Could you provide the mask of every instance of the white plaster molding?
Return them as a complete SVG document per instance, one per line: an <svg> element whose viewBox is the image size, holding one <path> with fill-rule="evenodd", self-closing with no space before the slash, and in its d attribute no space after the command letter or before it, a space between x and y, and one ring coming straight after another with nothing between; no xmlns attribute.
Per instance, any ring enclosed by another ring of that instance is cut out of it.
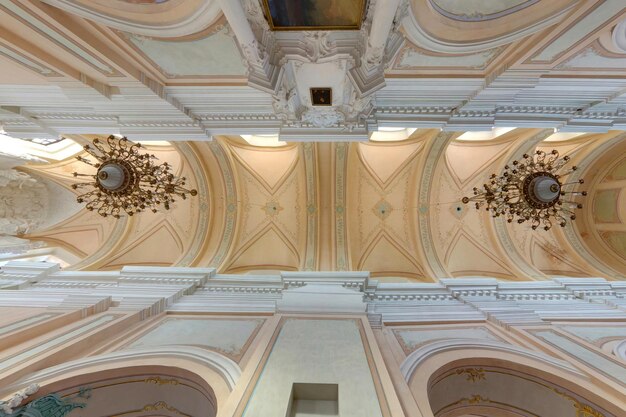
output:
<svg viewBox="0 0 626 417"><path fill-rule="evenodd" d="M79 16L105 25L119 30L145 36L151 36L159 38L173 38L187 36L201 31L212 25L218 19L221 14L221 9L218 1L201 1L201 6L191 14L180 20L164 25L154 25L132 21L107 14L97 11L79 2L72 0L42 0L45 2L60 9Z"/></svg>
<svg viewBox="0 0 626 417"><path fill-rule="evenodd" d="M622 20L613 28L612 33L612 38L615 48L625 54L626 54L626 20Z"/></svg>
<svg viewBox="0 0 626 417"><path fill-rule="evenodd" d="M585 376L572 365L564 361L555 358L549 355L501 342L488 340L464 339L449 339L447 340L430 343L412 352L402 363L400 367L401 372L406 381L409 382L417 368L425 361L435 356L443 353L461 350L482 350L484 353L477 357L488 358L490 352L511 354L519 356L524 359L529 359L553 367L570 374L579 377Z"/></svg>
<svg viewBox="0 0 626 417"><path fill-rule="evenodd" d="M169 366L168 363L173 360L184 360L200 368L209 368L216 372L224 382L230 391L233 391L237 382L241 376L242 371L234 361L216 352L189 346L164 346L136 349L131 349L109 353L102 355L83 358L58 365L33 373L17 382L3 386L0 392L1 397L33 383L49 380L58 380L63 379L65 375L72 373L78 374L83 370L95 367L104 368L108 367L112 369L118 367L121 362L132 361L136 364L143 364L152 359L154 365ZM196 369L188 368L188 372L196 372Z"/></svg>
<svg viewBox="0 0 626 417"><path fill-rule="evenodd" d="M626 361L626 340L624 340L620 342L614 347L613 352L617 357L625 361Z"/></svg>
<svg viewBox="0 0 626 417"><path fill-rule="evenodd" d="M338 127L344 123L345 123L345 116L340 112L334 109L326 109L312 108L302 114L302 122L308 123L317 128L323 128Z"/></svg>
<svg viewBox="0 0 626 417"><path fill-rule="evenodd" d="M283 291L281 300L277 300L277 311L282 312L313 313L327 314L332 313L342 313L365 314L367 306L363 300L362 294L335 283L311 283L300 287L296 287Z"/></svg>
<svg viewBox="0 0 626 417"><path fill-rule="evenodd" d="M585 320L626 320L624 297L626 287L623 282L606 281L602 278L558 278L551 281L525 281L519 282L499 281L493 278L467 278L443 279L438 283L382 283L376 280L370 280L368 272L286 272L274 275L244 275L214 274L213 268L171 268L129 267L120 272L59 271L56 264L45 263L9 262L0 272L0 287L4 287L0 301L1 306L40 306L99 305L101 310L137 311L146 316L165 311L232 313L275 313L282 303L291 312L297 310L298 303L292 301L286 304L282 301L286 293L295 294L302 299L303 311L323 311L326 307L324 294L357 302L350 309L367 305L367 314L380 314L384 323L421 322L464 322L488 320L505 327L534 324L544 324L552 320L576 319ZM19 290L30 285L37 287L38 291L24 292ZM54 289L52 293L45 292L47 288ZM110 307L111 302L117 303L117 307Z"/></svg>
<svg viewBox="0 0 626 417"><path fill-rule="evenodd" d="M36 393L40 388L38 384L34 383L16 393L9 399L6 401L0 401L0 411L4 412L5 414L10 415L13 413L13 409L17 407L28 397Z"/></svg>
<svg viewBox="0 0 626 417"><path fill-rule="evenodd" d="M31 232L44 222L48 214L49 204L49 197L47 188L39 181L25 173L11 169L9 170L0 170L0 235L18 236Z"/></svg>

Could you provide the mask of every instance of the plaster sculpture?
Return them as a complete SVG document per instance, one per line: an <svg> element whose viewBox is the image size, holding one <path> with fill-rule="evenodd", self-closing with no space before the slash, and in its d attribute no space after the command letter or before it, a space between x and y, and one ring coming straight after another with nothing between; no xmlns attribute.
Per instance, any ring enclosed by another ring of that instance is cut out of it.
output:
<svg viewBox="0 0 626 417"><path fill-rule="evenodd" d="M18 236L28 233L34 229L45 219L47 212L48 193L46 187L35 179L24 173L13 170L0 170L0 235Z"/></svg>

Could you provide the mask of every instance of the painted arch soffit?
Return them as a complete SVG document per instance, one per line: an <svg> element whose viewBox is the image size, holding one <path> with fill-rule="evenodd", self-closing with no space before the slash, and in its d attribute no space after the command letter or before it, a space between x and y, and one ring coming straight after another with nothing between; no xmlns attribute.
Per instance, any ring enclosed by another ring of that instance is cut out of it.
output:
<svg viewBox="0 0 626 417"><path fill-rule="evenodd" d="M626 160L623 155L626 149L623 135L621 141L615 140L607 143L608 150L585 169L585 181L590 192L580 220L576 225L577 233L588 252L594 257L623 275L626 270L626 213L625 205L626 190Z"/></svg>
<svg viewBox="0 0 626 417"><path fill-rule="evenodd" d="M560 21L576 4L576 0L469 0L461 2L450 0L410 0L412 12L408 14L402 22L404 31L409 41L419 47L432 51L446 53L467 53L483 51L508 44L544 29Z"/></svg>
<svg viewBox="0 0 626 417"><path fill-rule="evenodd" d="M141 0L42 0L46 3L68 12L118 30L140 35L167 38L173 38L187 36L200 32L214 24L222 14L217 0L153 0L147 1Z"/></svg>

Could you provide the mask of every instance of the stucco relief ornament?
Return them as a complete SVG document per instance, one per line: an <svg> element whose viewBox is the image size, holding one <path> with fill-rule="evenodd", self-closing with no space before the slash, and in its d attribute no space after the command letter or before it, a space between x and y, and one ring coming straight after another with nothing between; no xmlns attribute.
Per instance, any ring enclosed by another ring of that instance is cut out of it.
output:
<svg viewBox="0 0 626 417"><path fill-rule="evenodd" d="M262 66L265 58L265 53L264 49L257 40L254 40L249 43L241 46L242 51L246 59L249 64L253 64L258 66Z"/></svg>
<svg viewBox="0 0 626 417"><path fill-rule="evenodd" d="M312 62L316 62L320 59L329 55L335 47L335 44L329 38L329 32L325 31L310 31L304 32L303 37L304 48L307 58Z"/></svg>
<svg viewBox="0 0 626 417"><path fill-rule="evenodd" d="M326 128L337 127L341 125L345 122L345 118L344 114L336 110L332 109L320 109L315 108L305 111L302 115L302 121L310 124L318 128Z"/></svg>
<svg viewBox="0 0 626 417"><path fill-rule="evenodd" d="M254 30L269 31L270 28L264 15L262 7L258 0L244 0L243 5L246 16L248 20L251 24Z"/></svg>
<svg viewBox="0 0 626 417"><path fill-rule="evenodd" d="M40 225L47 216L48 206L48 192L46 187L35 179L24 173L16 171L12 170L0 170L0 235L17 236L28 233Z"/></svg>
<svg viewBox="0 0 626 417"><path fill-rule="evenodd" d="M0 411L6 415L11 415L14 409L16 408L29 396L36 393L40 388L38 384L32 384L27 387L16 393L7 401L0 401Z"/></svg>
<svg viewBox="0 0 626 417"><path fill-rule="evenodd" d="M366 54L363 57L363 61L365 65L368 69L372 69L377 67L381 65L383 61L384 53L384 47L374 47L368 46Z"/></svg>
<svg viewBox="0 0 626 417"><path fill-rule="evenodd" d="M533 230L541 226L545 231L550 230L554 222L564 228L568 222L576 219L575 209L581 209L583 205L573 200L577 196L587 196L587 191L580 191L566 190L566 187L585 183L582 179L572 182L565 182L564 178L578 169L575 165L567 170L563 169L570 159L567 155L560 159L557 149L548 153L538 150L533 155L525 154L520 161L515 160L509 165L505 165L504 171L500 176L492 174L488 183L483 184L481 188L474 187L473 196L462 198L464 204L473 203L477 209L483 208L491 213L492 217L503 217L511 224L514 220L519 224L529 221Z"/></svg>
<svg viewBox="0 0 626 417"><path fill-rule="evenodd" d="M273 98L273 106L276 116L281 119L286 121L286 120L290 119L293 114L290 104L291 100L295 96L296 92L295 88L288 89L283 85L278 91L278 92Z"/></svg>

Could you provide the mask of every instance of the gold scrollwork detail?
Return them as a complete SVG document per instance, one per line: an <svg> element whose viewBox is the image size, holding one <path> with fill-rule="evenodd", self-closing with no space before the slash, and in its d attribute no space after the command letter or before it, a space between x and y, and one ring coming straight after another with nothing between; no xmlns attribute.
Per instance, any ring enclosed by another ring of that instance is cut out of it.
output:
<svg viewBox="0 0 626 417"><path fill-rule="evenodd" d="M160 377L156 376L158 377L149 377L144 380L145 383L147 383L159 385L178 385L181 383L177 380L172 378L173 379L164 379Z"/></svg>
<svg viewBox="0 0 626 417"><path fill-rule="evenodd" d="M472 405L484 403L488 403L492 402L488 399L481 396L477 394L474 394L469 397L465 397L447 406L448 407L459 405Z"/></svg>
<svg viewBox="0 0 626 417"><path fill-rule="evenodd" d="M605 417L605 415L592 407L591 406L586 404L582 404L578 402L575 402L574 407L576 408L577 412L577 417Z"/></svg>
<svg viewBox="0 0 626 417"><path fill-rule="evenodd" d="M143 407L143 411L151 411L166 410L173 413L183 416L185 416L189 417L188 415L183 413L179 410L169 405L164 401L159 401L153 404L149 404Z"/></svg>
<svg viewBox="0 0 626 417"><path fill-rule="evenodd" d="M597 410L590 405L581 403L579 400L572 396L555 388L551 388L554 392L562 397L567 399L573 402L573 405L576 410L576 417L606 417L603 413Z"/></svg>
<svg viewBox="0 0 626 417"><path fill-rule="evenodd" d="M482 380L486 380L486 374L485 376L486 371L482 368L463 368L461 369L457 369L456 372L457 375L465 375L467 381L476 382Z"/></svg>

